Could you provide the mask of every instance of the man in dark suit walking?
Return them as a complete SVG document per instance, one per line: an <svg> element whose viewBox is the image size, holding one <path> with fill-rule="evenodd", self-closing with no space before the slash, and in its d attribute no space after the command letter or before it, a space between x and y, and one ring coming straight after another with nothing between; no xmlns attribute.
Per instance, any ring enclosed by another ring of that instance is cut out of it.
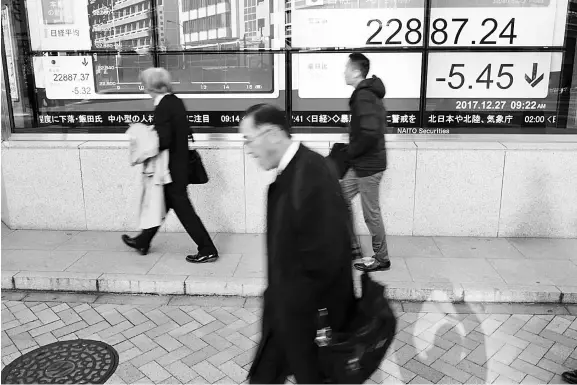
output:
<svg viewBox="0 0 577 385"><path fill-rule="evenodd" d="M324 157L291 139L284 112L274 106L262 104L250 107L240 125L240 132L244 135L247 152L254 157L264 170L277 170L277 178L268 188L267 222L268 286L264 294L263 325L262 336L256 356L249 373L250 383L272 383L283 384L288 375L294 375L298 383L322 383L326 376L321 371L315 339L318 325L318 310L327 308L329 324L334 332L342 331L353 314L355 304L351 263L352 248L348 226L349 214L337 177L331 171Z"/></svg>
<svg viewBox="0 0 577 385"><path fill-rule="evenodd" d="M218 252L207 230L193 208L187 193L188 177L188 136L190 132L190 126L184 105L178 97L171 93L171 81L170 74L164 68L150 68L142 72L141 79L146 92L152 97L155 106L154 115L154 127L158 133L159 141L159 151L169 149L169 167L172 183L165 185L164 190L166 210L173 209L187 232L196 244L198 248L198 253L194 255L187 255L186 261L193 263L215 262L218 258ZM153 227L142 231L137 237L132 238L126 235L122 236L123 241L129 246L136 249L143 255L147 254L152 240L160 227Z"/></svg>

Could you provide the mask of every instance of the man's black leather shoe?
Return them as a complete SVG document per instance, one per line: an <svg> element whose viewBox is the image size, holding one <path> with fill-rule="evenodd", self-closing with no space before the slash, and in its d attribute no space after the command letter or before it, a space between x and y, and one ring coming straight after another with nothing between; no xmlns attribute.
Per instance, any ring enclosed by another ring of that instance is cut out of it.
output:
<svg viewBox="0 0 577 385"><path fill-rule="evenodd" d="M219 257L218 253L206 254L199 254L201 253L194 255L189 255L186 257L186 261L192 263L204 263L215 262L218 258Z"/></svg>
<svg viewBox="0 0 577 385"><path fill-rule="evenodd" d="M577 384L577 370L573 370L575 371L569 371L565 372L562 374L562 378L568 383L573 384Z"/></svg>
<svg viewBox="0 0 577 385"><path fill-rule="evenodd" d="M390 260L385 262L386 263L381 262L374 258L371 264L366 264L363 262L355 263L354 266L357 270L365 272L367 272L386 271L390 269L391 265L391 264Z"/></svg>
<svg viewBox="0 0 577 385"><path fill-rule="evenodd" d="M139 246L135 238L132 238L127 235L123 234L121 238L126 245L137 250L141 255L147 255L147 254L149 250L149 246L143 247Z"/></svg>

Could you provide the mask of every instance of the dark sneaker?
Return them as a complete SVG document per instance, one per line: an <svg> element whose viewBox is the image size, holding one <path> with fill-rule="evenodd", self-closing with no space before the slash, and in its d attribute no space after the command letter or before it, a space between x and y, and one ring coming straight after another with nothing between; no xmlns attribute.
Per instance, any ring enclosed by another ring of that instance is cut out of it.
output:
<svg viewBox="0 0 577 385"><path fill-rule="evenodd" d="M149 246L143 247L141 247L138 243L135 238L132 238L127 235L123 234L121 238L126 245L137 250L142 255L147 255L147 254L149 250Z"/></svg>
<svg viewBox="0 0 577 385"><path fill-rule="evenodd" d="M383 263L373 258L371 262L367 263L363 262L353 264L355 268L360 271L367 272L386 271L390 269L391 265L391 264L390 260Z"/></svg>
<svg viewBox="0 0 577 385"><path fill-rule="evenodd" d="M573 384L577 384L577 370L573 370L575 371L569 371L565 372L562 374L562 378L568 383Z"/></svg>
<svg viewBox="0 0 577 385"><path fill-rule="evenodd" d="M189 255L186 257L186 261L192 263L204 263L215 262L219 257L220 256L216 253L210 254L199 254L201 253L194 255Z"/></svg>

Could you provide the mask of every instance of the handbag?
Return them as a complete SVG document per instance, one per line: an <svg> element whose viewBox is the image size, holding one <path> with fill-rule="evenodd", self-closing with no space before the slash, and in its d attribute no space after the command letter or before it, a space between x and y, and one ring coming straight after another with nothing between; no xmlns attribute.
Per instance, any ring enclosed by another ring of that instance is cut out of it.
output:
<svg viewBox="0 0 577 385"><path fill-rule="evenodd" d="M206 184L209 179L205 168L202 162L200 155L197 150L193 149L189 151L189 159L188 176L188 180L189 184Z"/></svg>
<svg viewBox="0 0 577 385"><path fill-rule="evenodd" d="M209 179L205 168L202 162L201 156L196 149L189 149L188 166L188 184L206 184ZM191 133L189 136L191 137L194 143Z"/></svg>
<svg viewBox="0 0 577 385"><path fill-rule="evenodd" d="M340 333L333 333L328 323L328 313L326 309L319 309L317 336L315 341L319 348L319 359L322 371L330 382L345 384L363 384L377 370L393 340L396 332L397 321L394 313L385 294L385 287L376 282L369 277L368 273L364 272L361 276L362 290L362 297L357 301L355 314L347 331Z"/></svg>
<svg viewBox="0 0 577 385"><path fill-rule="evenodd" d="M327 158L330 161L332 161L333 167L336 171L338 178L342 179L350 167L348 151L348 144L342 143L335 143L332 147L330 152Z"/></svg>

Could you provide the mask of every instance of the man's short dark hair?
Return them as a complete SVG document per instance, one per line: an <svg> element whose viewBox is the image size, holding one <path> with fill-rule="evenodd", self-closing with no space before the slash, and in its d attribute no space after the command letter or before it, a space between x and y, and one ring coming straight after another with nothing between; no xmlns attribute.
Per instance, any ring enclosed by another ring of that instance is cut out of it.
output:
<svg viewBox="0 0 577 385"><path fill-rule="evenodd" d="M252 116L254 123L257 128L264 124L269 124L277 126L283 131L290 137L290 129L287 121L285 112L276 106L269 104L263 103L261 104L257 104L250 107L245 111L245 117Z"/></svg>
<svg viewBox="0 0 577 385"><path fill-rule="evenodd" d="M358 53L351 53L349 56L350 61L355 67L357 69L360 71L363 78L366 78L369 72L370 68L370 61L364 54Z"/></svg>

